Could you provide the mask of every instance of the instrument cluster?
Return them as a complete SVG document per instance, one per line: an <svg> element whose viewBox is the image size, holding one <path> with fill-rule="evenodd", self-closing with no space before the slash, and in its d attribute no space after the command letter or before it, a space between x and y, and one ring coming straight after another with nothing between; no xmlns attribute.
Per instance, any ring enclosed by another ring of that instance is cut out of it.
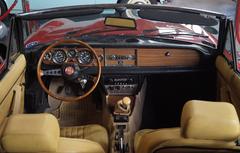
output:
<svg viewBox="0 0 240 153"><path fill-rule="evenodd" d="M78 63L83 65L87 65L91 63L93 59L93 57L92 52L85 48L54 48L45 54L44 57L43 62L46 64L58 64L60 65L65 63L69 63L78 62Z"/></svg>

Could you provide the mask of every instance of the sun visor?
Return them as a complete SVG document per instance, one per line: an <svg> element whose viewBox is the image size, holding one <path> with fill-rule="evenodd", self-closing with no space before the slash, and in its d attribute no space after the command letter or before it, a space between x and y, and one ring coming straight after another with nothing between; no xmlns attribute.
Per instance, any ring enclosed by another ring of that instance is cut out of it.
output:
<svg viewBox="0 0 240 153"><path fill-rule="evenodd" d="M95 8L97 9L80 9L64 10L64 7L61 11L61 8L56 8L54 9L44 10L33 12L32 12L30 16L26 13L20 14L20 17L21 15L23 19L28 20L32 20L36 19L39 20L43 19L60 18L64 18L78 15L79 16L89 15L100 14L103 12L103 9L99 8L100 9ZM63 15L62 11L65 11Z"/></svg>
<svg viewBox="0 0 240 153"><path fill-rule="evenodd" d="M198 13L194 13L182 12L165 10L147 9L143 9L138 12L139 17L146 19L153 20L161 21L166 22L177 23L184 24L188 24L204 26L213 26L218 25L218 23L217 19L208 15L206 15Z"/></svg>

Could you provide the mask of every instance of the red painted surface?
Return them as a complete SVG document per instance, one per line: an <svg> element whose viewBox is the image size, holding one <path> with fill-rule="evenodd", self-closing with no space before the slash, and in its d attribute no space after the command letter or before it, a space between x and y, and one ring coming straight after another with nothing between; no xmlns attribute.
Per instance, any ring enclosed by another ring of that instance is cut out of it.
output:
<svg viewBox="0 0 240 153"><path fill-rule="evenodd" d="M106 35L128 35L139 36L143 34L146 36L158 35L162 33L158 29L167 29L165 30L171 29L176 30L176 33L184 32L185 33L192 33L193 31L192 29L183 25L179 24L160 22L156 22L148 20L142 19L136 19L137 28L135 30L106 26L104 24L104 19L102 19L89 23L89 21L83 22L75 22L71 20L61 18L63 19L55 19L48 22L41 26L38 30L28 37L24 44L28 44L32 42L44 43L52 41L57 40L63 39L67 33L76 31L76 33L72 34L72 37L76 36L80 36L87 33L94 33L94 31L96 35L108 36ZM209 34L209 38L196 37L183 35L175 35L172 39L180 40L190 42L202 44L203 40L217 45L217 41ZM144 33L145 30L150 30L152 29L156 29L155 31ZM208 35L208 34L203 28L204 33ZM105 32L96 32L103 30Z"/></svg>
<svg viewBox="0 0 240 153"><path fill-rule="evenodd" d="M225 49L223 53L223 54L227 59L230 63L231 62L233 61L233 57L231 52L230 52Z"/></svg>
<svg viewBox="0 0 240 153"><path fill-rule="evenodd" d="M0 17L0 21L4 20L10 13L12 10L16 5L18 1L19 0L15 0L14 2L6 12L1 16Z"/></svg>
<svg viewBox="0 0 240 153"><path fill-rule="evenodd" d="M2 64L0 60L0 74L5 70L6 66L6 61L3 61Z"/></svg>
<svg viewBox="0 0 240 153"><path fill-rule="evenodd" d="M25 11L27 12L30 12L30 6L29 1L25 1L25 5L24 3L25 7Z"/></svg>

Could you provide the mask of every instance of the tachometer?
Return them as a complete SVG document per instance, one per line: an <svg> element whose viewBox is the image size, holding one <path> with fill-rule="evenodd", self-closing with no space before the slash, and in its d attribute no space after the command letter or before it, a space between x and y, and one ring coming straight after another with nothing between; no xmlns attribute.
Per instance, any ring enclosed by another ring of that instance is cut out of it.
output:
<svg viewBox="0 0 240 153"><path fill-rule="evenodd" d="M60 49L57 50L56 49L54 53L53 51L53 55L52 59L55 64L62 64L66 61L67 57L67 56L64 50Z"/></svg>
<svg viewBox="0 0 240 153"><path fill-rule="evenodd" d="M79 63L82 64L90 64L91 63L93 58L91 53L87 50L83 50L79 52L78 51L78 55L77 58Z"/></svg>

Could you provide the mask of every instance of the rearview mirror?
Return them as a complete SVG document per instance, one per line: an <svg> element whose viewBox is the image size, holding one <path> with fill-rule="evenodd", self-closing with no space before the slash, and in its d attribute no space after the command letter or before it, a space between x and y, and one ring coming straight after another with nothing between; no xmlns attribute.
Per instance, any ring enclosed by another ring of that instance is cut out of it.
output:
<svg viewBox="0 0 240 153"><path fill-rule="evenodd" d="M136 29L136 23L134 19L128 18L111 17L106 17L104 23L106 26L120 27L123 28Z"/></svg>

